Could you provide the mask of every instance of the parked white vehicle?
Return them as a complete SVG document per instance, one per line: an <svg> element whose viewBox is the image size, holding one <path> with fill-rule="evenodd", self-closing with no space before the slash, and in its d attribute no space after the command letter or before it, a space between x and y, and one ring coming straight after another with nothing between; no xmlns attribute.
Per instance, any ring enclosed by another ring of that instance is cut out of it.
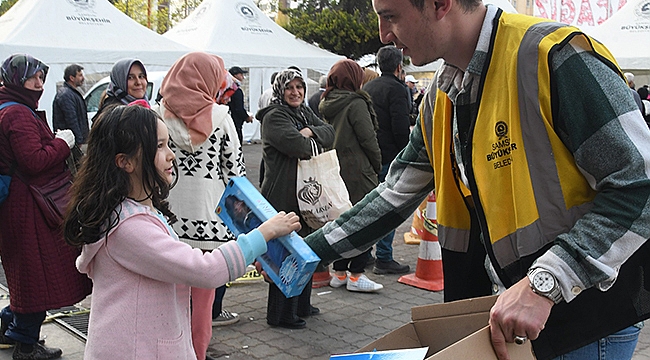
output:
<svg viewBox="0 0 650 360"><path fill-rule="evenodd" d="M84 96L87 108L88 121L91 122L99 108L100 101L110 82L110 77L107 76L103 78L96 83L88 90ZM155 101L162 82L168 71L152 71L147 73L147 77L148 83L146 91L146 95L152 105L155 104Z"/></svg>

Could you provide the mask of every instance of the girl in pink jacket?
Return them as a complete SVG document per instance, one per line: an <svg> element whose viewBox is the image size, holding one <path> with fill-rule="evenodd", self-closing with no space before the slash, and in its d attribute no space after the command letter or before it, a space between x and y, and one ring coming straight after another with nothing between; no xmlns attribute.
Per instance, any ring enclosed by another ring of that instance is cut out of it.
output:
<svg viewBox="0 0 650 360"><path fill-rule="evenodd" d="M102 113L90 132L86 158L72 188L72 197L64 225L64 236L71 245L84 246L76 264L79 271L88 275L93 281L91 311L84 359L196 359L191 340L190 321L190 287L216 288L244 274L247 265L266 251L266 241L300 229L298 216L281 212L249 233L210 252L205 253L179 241L170 224L176 219L165 199L174 180L175 157L168 145L169 138L166 126L152 110L139 106L117 106Z"/></svg>

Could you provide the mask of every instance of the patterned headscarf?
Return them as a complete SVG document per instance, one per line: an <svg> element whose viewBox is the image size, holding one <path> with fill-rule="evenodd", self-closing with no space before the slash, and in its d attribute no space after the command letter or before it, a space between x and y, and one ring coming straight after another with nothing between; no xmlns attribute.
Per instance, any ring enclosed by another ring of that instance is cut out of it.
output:
<svg viewBox="0 0 650 360"><path fill-rule="evenodd" d="M123 104L127 105L137 99L128 94L128 80L129 72L133 64L137 64L140 65L146 77L146 69L141 61L136 59L122 59L115 63L111 71L110 78L110 82L107 89L107 95L110 96L115 97L120 100Z"/></svg>
<svg viewBox="0 0 650 360"><path fill-rule="evenodd" d="M3 62L1 70L3 83L23 87L26 80L35 75L39 71L43 71L43 83L45 81L49 68L46 64L35 58L30 55L24 54L17 54L12 55Z"/></svg>
<svg viewBox="0 0 650 360"><path fill-rule="evenodd" d="M325 98L329 92L335 89L346 90L354 92L360 89L364 77L364 73L361 67L355 62L349 59L344 59L336 62L331 68L328 74L326 89L320 98Z"/></svg>
<svg viewBox="0 0 650 360"><path fill-rule="evenodd" d="M293 69L287 69L278 73L276 76L272 86L273 90L273 96L272 103L277 104L289 105L285 102L284 97L285 89L290 82L297 78L301 80L303 87L307 87L301 73Z"/></svg>
<svg viewBox="0 0 650 360"><path fill-rule="evenodd" d="M224 76L224 80L218 94L216 101L219 104L225 105L229 103L231 98L236 91L239 87L233 76L229 73Z"/></svg>
<svg viewBox="0 0 650 360"><path fill-rule="evenodd" d="M192 144L202 144L211 134L213 130L212 115L212 109L221 88L226 85L225 78L229 75L225 68L223 60L218 56L202 52L192 52L183 56L173 64L162 83L160 91L163 97L163 105L167 111L184 122L189 132Z"/></svg>

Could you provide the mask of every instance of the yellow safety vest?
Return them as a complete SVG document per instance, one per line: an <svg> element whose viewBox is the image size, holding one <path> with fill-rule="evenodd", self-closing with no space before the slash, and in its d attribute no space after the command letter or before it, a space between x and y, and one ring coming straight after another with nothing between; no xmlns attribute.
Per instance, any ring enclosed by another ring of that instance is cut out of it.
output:
<svg viewBox="0 0 650 360"><path fill-rule="evenodd" d="M595 193L577 167L572 155L555 133L553 126L550 54L571 41L580 40L582 48L591 50L596 57L621 74L613 57L605 47L573 27L522 15L502 13L495 24L488 60L491 64L482 79L477 119L472 121L468 152L471 156L469 179L471 191L458 178L453 152L452 133L453 105L445 93L438 89L435 98L434 110L423 106L421 124L429 157L433 167L438 209L439 241L444 248L456 251L466 251L469 238L470 216L464 198L471 195L482 224L484 241L491 246L498 266L503 269L517 262L521 258L535 253L554 240L558 234L567 232L589 209Z"/></svg>

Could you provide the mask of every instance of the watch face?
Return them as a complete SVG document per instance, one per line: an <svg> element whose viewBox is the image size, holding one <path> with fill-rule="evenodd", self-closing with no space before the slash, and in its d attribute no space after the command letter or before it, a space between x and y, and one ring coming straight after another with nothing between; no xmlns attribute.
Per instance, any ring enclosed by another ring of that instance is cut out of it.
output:
<svg viewBox="0 0 650 360"><path fill-rule="evenodd" d="M549 272L545 271L539 271L534 275L533 280L533 285L536 290L543 293L548 293L553 289L555 285L555 281L553 277Z"/></svg>

